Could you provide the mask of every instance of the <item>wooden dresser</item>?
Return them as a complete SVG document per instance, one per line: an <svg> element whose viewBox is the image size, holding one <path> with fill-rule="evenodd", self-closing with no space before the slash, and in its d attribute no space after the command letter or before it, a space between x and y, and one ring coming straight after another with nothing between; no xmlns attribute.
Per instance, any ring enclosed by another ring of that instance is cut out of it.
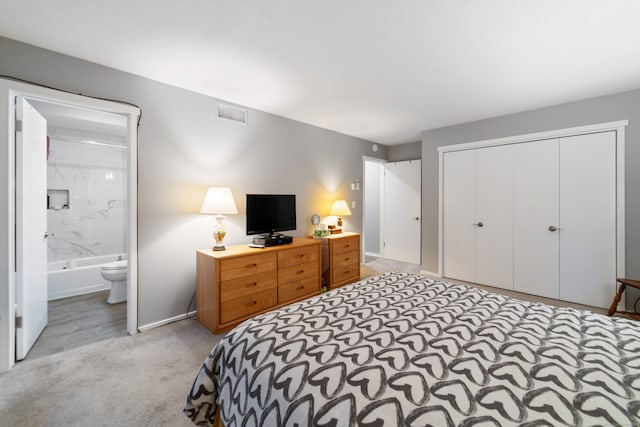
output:
<svg viewBox="0 0 640 427"><path fill-rule="evenodd" d="M226 330L255 315L320 293L321 279L321 241L305 238L295 238L292 244L263 248L251 248L247 245L229 246L225 251L197 250L196 295L197 320L214 334Z"/></svg>
<svg viewBox="0 0 640 427"><path fill-rule="evenodd" d="M356 233L343 232L319 239L323 242L323 277L329 290L360 280L360 234Z"/></svg>

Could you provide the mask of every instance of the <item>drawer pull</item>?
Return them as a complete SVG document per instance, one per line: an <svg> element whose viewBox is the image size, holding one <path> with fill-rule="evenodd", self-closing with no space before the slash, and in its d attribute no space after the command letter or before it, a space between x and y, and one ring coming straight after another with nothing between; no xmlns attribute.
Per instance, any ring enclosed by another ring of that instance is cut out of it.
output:
<svg viewBox="0 0 640 427"><path fill-rule="evenodd" d="M304 270L300 270L295 273L299 275L304 273Z"/></svg>
<svg viewBox="0 0 640 427"><path fill-rule="evenodd" d="M251 263L253 264L249 264L245 267L248 268L254 268L258 265L255 263Z"/></svg>
<svg viewBox="0 0 640 427"><path fill-rule="evenodd" d="M299 253L298 258L304 258L305 255L304 254L300 254Z"/></svg>
<svg viewBox="0 0 640 427"><path fill-rule="evenodd" d="M300 290L304 289L304 285L300 285L302 286L299 286L295 289L299 291Z"/></svg>
<svg viewBox="0 0 640 427"><path fill-rule="evenodd" d="M347 258L344 258L344 261L349 261L349 257L345 257Z"/></svg>
<svg viewBox="0 0 640 427"><path fill-rule="evenodd" d="M342 247L347 248L351 247L350 246L349 244L346 244Z"/></svg>
<svg viewBox="0 0 640 427"><path fill-rule="evenodd" d="M245 286L249 287L253 287L257 286L257 282L251 282L253 283L249 283Z"/></svg>
<svg viewBox="0 0 640 427"><path fill-rule="evenodd" d="M254 300L254 301L247 303L247 306L252 306L257 304L257 301Z"/></svg>

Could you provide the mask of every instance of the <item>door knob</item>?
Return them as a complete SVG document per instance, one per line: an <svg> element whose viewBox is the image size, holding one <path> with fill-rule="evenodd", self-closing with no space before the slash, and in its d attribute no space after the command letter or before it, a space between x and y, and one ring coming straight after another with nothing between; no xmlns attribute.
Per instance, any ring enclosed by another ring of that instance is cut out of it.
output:
<svg viewBox="0 0 640 427"><path fill-rule="evenodd" d="M548 227L548 230L552 232L558 231L557 230L558 228L556 226L552 225Z"/></svg>
<svg viewBox="0 0 640 427"><path fill-rule="evenodd" d="M417 221L419 221L420 217L415 217L413 218Z"/></svg>
<svg viewBox="0 0 640 427"><path fill-rule="evenodd" d="M474 224L475 225L478 227L483 227L484 224L482 222L479 222Z"/></svg>
<svg viewBox="0 0 640 427"><path fill-rule="evenodd" d="M50 232L45 232L44 234L44 238L47 239L48 237L52 237L56 235L55 234Z"/></svg>

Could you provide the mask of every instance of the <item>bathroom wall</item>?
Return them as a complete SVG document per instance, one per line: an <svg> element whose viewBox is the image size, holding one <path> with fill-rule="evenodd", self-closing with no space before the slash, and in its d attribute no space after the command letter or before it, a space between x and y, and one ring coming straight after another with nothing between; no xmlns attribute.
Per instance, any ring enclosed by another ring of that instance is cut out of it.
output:
<svg viewBox="0 0 640 427"><path fill-rule="evenodd" d="M126 147L112 147L73 142L51 138L48 162L48 190L68 190L69 198L68 208L64 208L56 193L50 192L51 208L47 210L48 231L55 234L48 241L48 261L122 253L126 252L125 218L126 188Z"/></svg>

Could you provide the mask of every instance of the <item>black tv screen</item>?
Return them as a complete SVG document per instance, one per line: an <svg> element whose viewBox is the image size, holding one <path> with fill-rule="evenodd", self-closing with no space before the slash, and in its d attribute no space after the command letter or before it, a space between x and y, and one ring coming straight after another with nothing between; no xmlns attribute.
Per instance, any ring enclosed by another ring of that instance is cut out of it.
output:
<svg viewBox="0 0 640 427"><path fill-rule="evenodd" d="M264 234L296 229L296 212L295 195L254 194L246 194L246 217L247 235Z"/></svg>

